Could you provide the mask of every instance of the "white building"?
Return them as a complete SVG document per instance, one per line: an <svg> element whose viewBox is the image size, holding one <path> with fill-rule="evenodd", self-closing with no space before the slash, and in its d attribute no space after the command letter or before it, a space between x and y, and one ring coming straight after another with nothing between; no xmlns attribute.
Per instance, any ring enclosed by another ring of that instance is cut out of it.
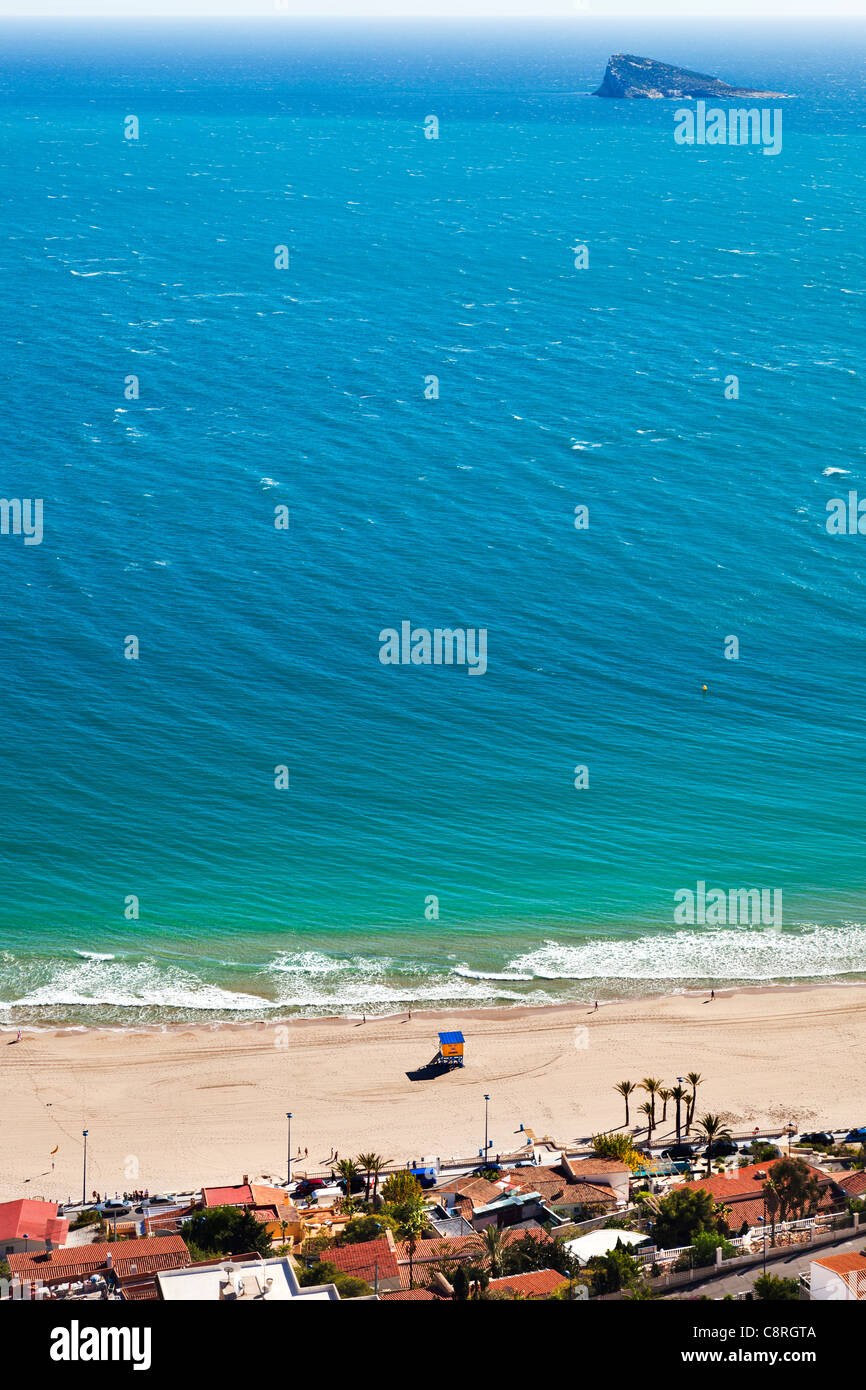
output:
<svg viewBox="0 0 866 1390"><path fill-rule="evenodd" d="M167 1301L286 1301L292 1299L302 1299L314 1301L339 1301L339 1294L334 1283L303 1287L299 1284L294 1267L287 1257L235 1260L228 1259L161 1272L156 1276L160 1299Z"/></svg>
<svg viewBox="0 0 866 1390"><path fill-rule="evenodd" d="M810 1295L812 1300L825 1301L866 1301L866 1257L858 1253L844 1253L813 1260L810 1265Z"/></svg>

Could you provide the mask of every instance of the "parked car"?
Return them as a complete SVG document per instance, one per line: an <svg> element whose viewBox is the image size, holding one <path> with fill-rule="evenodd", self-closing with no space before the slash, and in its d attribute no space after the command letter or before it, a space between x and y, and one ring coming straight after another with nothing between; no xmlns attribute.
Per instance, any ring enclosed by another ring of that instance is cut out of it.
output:
<svg viewBox="0 0 866 1390"><path fill-rule="evenodd" d="M703 1149L703 1156L706 1157L708 1152L711 1159L727 1157L738 1152L737 1144L730 1140L715 1140L709 1147L709 1151Z"/></svg>
<svg viewBox="0 0 866 1390"><path fill-rule="evenodd" d="M155 1195L148 1198L146 1204L153 1205L175 1205L179 1204L176 1198L166 1195Z"/></svg>
<svg viewBox="0 0 866 1390"><path fill-rule="evenodd" d="M679 1143L666 1148L661 1151L661 1158L671 1160L676 1160L689 1159L694 1157L696 1151L693 1145L685 1143Z"/></svg>
<svg viewBox="0 0 866 1390"><path fill-rule="evenodd" d="M849 1143L861 1143L866 1144L866 1126L852 1129L846 1134L844 1142Z"/></svg>
<svg viewBox="0 0 866 1390"><path fill-rule="evenodd" d="M359 1193L364 1191L366 1185L363 1175L357 1174L351 1178L351 1194ZM337 1184L344 1194L347 1192L347 1184L345 1179L338 1179Z"/></svg>
<svg viewBox="0 0 866 1390"><path fill-rule="evenodd" d="M311 1195L315 1192L328 1186L325 1181L320 1179L303 1179L295 1186L293 1195L300 1198L307 1197Z"/></svg>
<svg viewBox="0 0 866 1390"><path fill-rule="evenodd" d="M829 1146L833 1145L835 1141L832 1135L826 1132L810 1132L801 1134L800 1139L802 1143L807 1144Z"/></svg>
<svg viewBox="0 0 866 1390"><path fill-rule="evenodd" d="M102 1203L97 1209L107 1215L116 1216L121 1216L130 1214L132 1208L122 1200L111 1199Z"/></svg>

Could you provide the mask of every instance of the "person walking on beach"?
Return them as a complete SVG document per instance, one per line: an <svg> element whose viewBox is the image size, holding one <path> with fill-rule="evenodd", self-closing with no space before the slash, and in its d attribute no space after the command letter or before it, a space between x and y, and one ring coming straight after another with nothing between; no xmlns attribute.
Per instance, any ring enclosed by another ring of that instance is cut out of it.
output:
<svg viewBox="0 0 866 1390"><path fill-rule="evenodd" d="M594 1007L594 1011L598 1011L599 1007L598 1001L596 999Z"/></svg>
<svg viewBox="0 0 866 1390"><path fill-rule="evenodd" d="M711 991L711 1001L714 1001L715 997L715 993L713 988Z"/></svg>

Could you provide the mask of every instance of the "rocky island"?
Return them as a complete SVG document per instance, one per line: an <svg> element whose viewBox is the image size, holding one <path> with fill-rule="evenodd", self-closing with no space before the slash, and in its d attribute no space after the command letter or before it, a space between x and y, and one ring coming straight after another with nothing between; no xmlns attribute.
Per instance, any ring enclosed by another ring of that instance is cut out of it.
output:
<svg viewBox="0 0 866 1390"><path fill-rule="evenodd" d="M789 94L771 91L734 87L716 78L660 62L649 58L623 54L613 54L608 61L602 84L593 95L610 98L649 99L715 98L720 100L747 98L751 99L782 98Z"/></svg>

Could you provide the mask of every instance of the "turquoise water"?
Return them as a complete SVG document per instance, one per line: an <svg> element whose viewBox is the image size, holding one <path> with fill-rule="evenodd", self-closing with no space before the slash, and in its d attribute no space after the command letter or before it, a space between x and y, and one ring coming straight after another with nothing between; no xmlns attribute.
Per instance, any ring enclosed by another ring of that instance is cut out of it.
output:
<svg viewBox="0 0 866 1390"><path fill-rule="evenodd" d="M620 31L601 25L558 32L201 31L5 33L0 78L4 166L3 495L44 498L43 544L2 535L3 842L0 888L0 1019L29 1023L166 1021L607 997L706 984L866 978L864 637L866 538L826 534L826 501L864 483L864 32ZM614 103L588 97L617 48L785 91L783 152L675 146L672 102ZM487 629L488 671L380 664L379 632L401 624ZM779 888L783 927L675 925L673 894L702 880L717 888ZM576 505L590 507L589 530L574 530ZM439 141L423 138L427 115L440 117ZM140 139L122 138L128 114L139 116ZM128 634L140 638L139 660L123 659ZM575 765L589 766L589 788L574 789ZM589 247L589 269L572 268L579 243ZM740 377L740 399L724 399L729 374ZM275 270L274 247L285 244L291 265Z"/></svg>

